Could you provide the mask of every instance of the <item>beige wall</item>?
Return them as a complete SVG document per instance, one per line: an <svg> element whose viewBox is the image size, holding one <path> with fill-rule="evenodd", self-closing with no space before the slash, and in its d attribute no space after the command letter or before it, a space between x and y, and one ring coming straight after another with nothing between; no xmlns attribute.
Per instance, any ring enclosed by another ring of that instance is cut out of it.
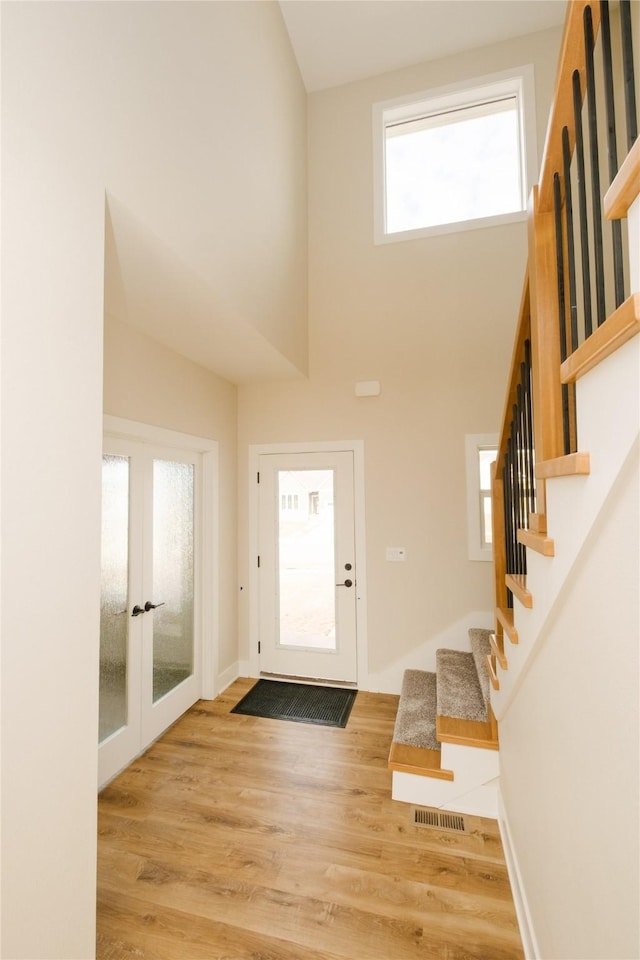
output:
<svg viewBox="0 0 640 960"><path fill-rule="evenodd" d="M116 290L106 290L119 318L141 327L156 307L172 311L172 327L185 329L185 352L194 342L187 324L201 321L205 310L213 328L250 335L258 353L280 356L287 370L306 366L306 99L277 3L65 3L2 4L2 804L2 957L89 960L95 950L95 913L98 645L99 619L105 194L117 201ZM234 557L233 388L139 340L145 355L113 357L115 346L137 345L133 333L108 330L106 401L112 413L218 437L224 447L223 484L228 499L221 555ZM223 623L224 657L233 656L234 597L229 581ZM165 280L164 265L173 270L170 300L161 304L155 295ZM192 311L183 278L198 278L198 308ZM145 382L150 371L166 375L166 392Z"/></svg>
<svg viewBox="0 0 640 960"><path fill-rule="evenodd" d="M555 73L560 31L551 31L311 95L309 101L310 378L307 382L241 386L239 394L240 513L241 582L247 575L246 462L247 444L277 441L365 439L366 481L369 671L386 674L394 662L415 651L417 661L427 663L440 636L471 612L492 610L491 564L467 560L464 434L497 432L526 262L526 227L525 223L378 246L373 245L372 103L529 63L535 66L539 147L541 151ZM380 398L355 399L355 381L379 379L383 388ZM385 546L406 546L406 564L386 563ZM248 654L248 610L241 608L241 657Z"/></svg>
<svg viewBox="0 0 640 960"><path fill-rule="evenodd" d="M129 326L106 316L104 334L104 413L219 441L219 501L221 505L219 534L221 563L219 571L219 649L216 653L217 667L222 671L234 664L237 658L236 547L236 387L221 378L154 341Z"/></svg>

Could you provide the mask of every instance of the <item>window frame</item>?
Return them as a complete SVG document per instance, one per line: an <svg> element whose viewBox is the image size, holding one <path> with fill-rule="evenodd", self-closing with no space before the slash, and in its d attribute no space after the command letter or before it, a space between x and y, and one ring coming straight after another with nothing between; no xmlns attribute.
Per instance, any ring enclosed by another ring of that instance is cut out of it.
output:
<svg viewBox="0 0 640 960"><path fill-rule="evenodd" d="M373 104L374 219L374 244L378 245L478 229L527 220L527 200L531 189L537 178L538 160L533 66L529 64L493 74ZM517 97L519 115L522 192L523 209L514 212L390 233L386 233L386 127L426 115L442 114L485 101L504 99L513 95Z"/></svg>
<svg viewBox="0 0 640 960"><path fill-rule="evenodd" d="M493 544L483 544L483 523L481 513L483 494L480 481L479 452L483 450L498 450L498 434L472 434L465 437L466 485L467 513L468 548L468 559L474 561L493 561Z"/></svg>

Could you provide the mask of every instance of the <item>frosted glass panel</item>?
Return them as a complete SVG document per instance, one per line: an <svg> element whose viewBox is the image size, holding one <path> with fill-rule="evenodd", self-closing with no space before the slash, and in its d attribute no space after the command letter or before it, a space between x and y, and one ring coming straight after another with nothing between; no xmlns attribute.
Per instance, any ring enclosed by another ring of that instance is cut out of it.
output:
<svg viewBox="0 0 640 960"><path fill-rule="evenodd" d="M153 700L155 702L192 674L193 666L194 547L194 468L192 464L154 460L153 533L153 604L163 604L153 611Z"/></svg>
<svg viewBox="0 0 640 960"><path fill-rule="evenodd" d="M279 558L279 645L336 650L335 605L334 470L315 470L278 471L278 509L279 513L278 536Z"/></svg>
<svg viewBox="0 0 640 960"><path fill-rule="evenodd" d="M127 677L128 599L129 460L125 457L104 455L102 475L102 515L100 661L99 742L127 724Z"/></svg>

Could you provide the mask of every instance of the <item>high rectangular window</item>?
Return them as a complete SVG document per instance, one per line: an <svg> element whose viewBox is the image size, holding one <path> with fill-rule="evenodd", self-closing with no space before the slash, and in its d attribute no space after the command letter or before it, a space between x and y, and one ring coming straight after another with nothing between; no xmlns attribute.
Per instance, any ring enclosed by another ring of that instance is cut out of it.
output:
<svg viewBox="0 0 640 960"><path fill-rule="evenodd" d="M525 218L529 183L533 182L536 159L532 68L526 67L509 74L480 79L464 85L374 105L376 239L378 243L494 224Z"/></svg>

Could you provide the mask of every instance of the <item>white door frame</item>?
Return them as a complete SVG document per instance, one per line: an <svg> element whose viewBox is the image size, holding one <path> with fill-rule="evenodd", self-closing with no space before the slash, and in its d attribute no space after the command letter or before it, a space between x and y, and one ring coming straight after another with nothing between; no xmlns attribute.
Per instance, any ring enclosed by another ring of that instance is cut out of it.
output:
<svg viewBox="0 0 640 960"><path fill-rule="evenodd" d="M218 441L177 432L156 426L109 415L103 417L103 435L151 444L198 452L202 458L202 519L200 560L198 578L202 601L201 634L202 680L201 699L212 700L221 691L217 690L219 671L218 659L219 643L218 597L219 517L218 476L219 470Z"/></svg>
<svg viewBox="0 0 640 960"><path fill-rule="evenodd" d="M257 562L259 538L259 520L257 475L260 455L267 454L313 453L349 451L353 453L354 471L355 542L357 571L356 620L357 684L359 689L368 689L368 665L366 579L365 477L364 466L364 440L346 441L318 441L263 444L249 444L249 672L250 677L260 677L260 661L258 649L259 629L259 584Z"/></svg>

